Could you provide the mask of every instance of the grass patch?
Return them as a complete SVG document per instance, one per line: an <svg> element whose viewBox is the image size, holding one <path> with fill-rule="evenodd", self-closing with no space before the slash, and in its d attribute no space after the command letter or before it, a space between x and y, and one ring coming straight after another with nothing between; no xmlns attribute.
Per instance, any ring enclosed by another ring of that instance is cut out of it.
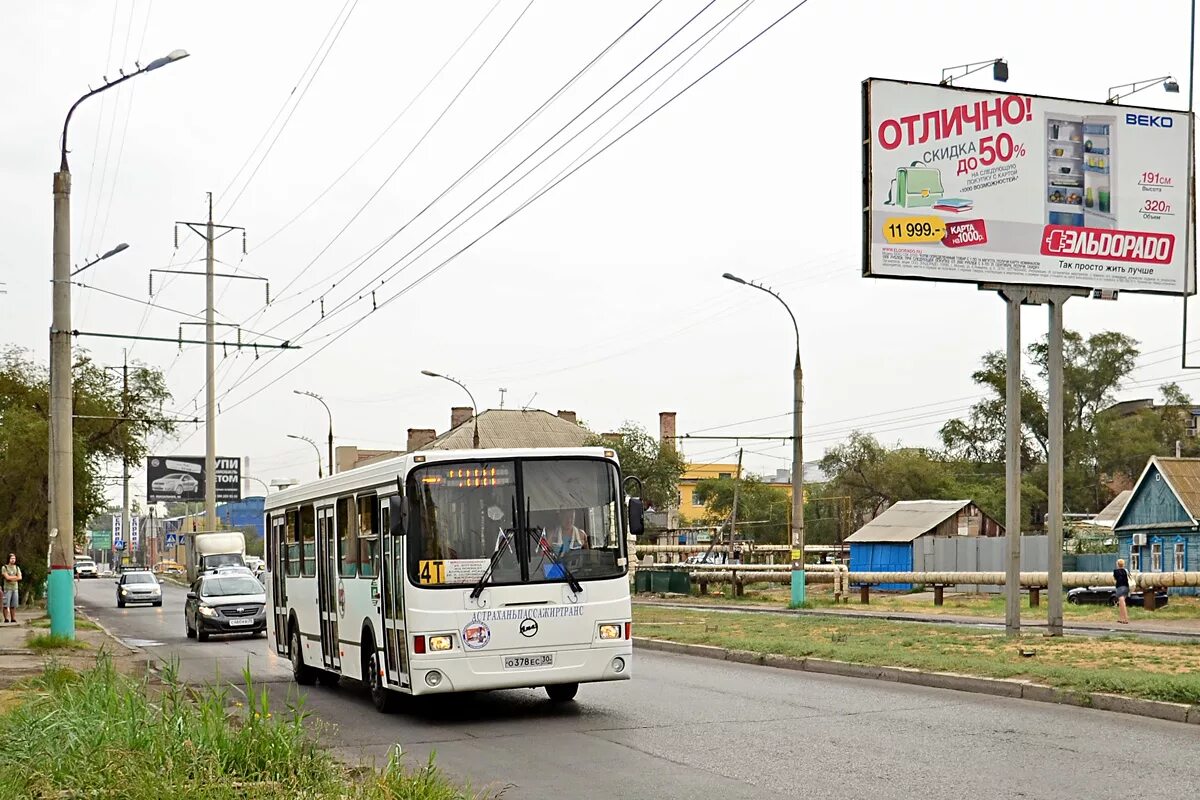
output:
<svg viewBox="0 0 1200 800"><path fill-rule="evenodd" d="M634 622L640 636L768 653L1001 678L1025 678L1049 685L1080 691L1099 691L1164 701L1200 704L1200 643L1155 642L1133 637L1045 637L1039 634L1010 639L1001 634L942 624L898 623L885 620L704 612L640 606L634 608ZM1020 650L1035 650L1034 657L1022 657Z"/></svg>
<svg viewBox="0 0 1200 800"><path fill-rule="evenodd" d="M89 648L86 643L69 637L49 633L30 636L26 641L26 647L40 653L64 650L81 650Z"/></svg>
<svg viewBox="0 0 1200 800"><path fill-rule="evenodd" d="M100 626L86 618L77 616L75 619L75 626L78 629L91 630L101 630ZM31 627L42 629L48 629L51 623L48 617L45 617L32 620L28 623Z"/></svg>
<svg viewBox="0 0 1200 800"><path fill-rule="evenodd" d="M1001 619L1005 618L1005 602L1002 594L958 594L946 593L943 606L934 606L931 591L923 593L888 593L872 588L869 605L863 606L859 602L857 589L853 589L848 603L835 603L829 586L809 584L805 608L820 609L831 608L900 613L917 613ZM709 595L694 594L691 599L699 603L759 605L772 605L780 608L791 607L790 587L773 587L759 584L747 587L744 596L734 597L722 586L711 586ZM1150 622L1168 620L1200 620L1200 597L1172 595L1167 606L1152 612L1131 605L1128 610L1131 620ZM1064 620L1071 621L1114 622L1118 613L1115 608L1100 604L1073 605L1063 600ZM1047 613L1047 595L1043 590L1039 607L1030 607L1027 592L1022 601L1022 619L1044 620Z"/></svg>
<svg viewBox="0 0 1200 800"><path fill-rule="evenodd" d="M169 797L173 800L219 800L253 797L303 797L315 800L405 798L412 800L455 800L477 796L450 783L430 761L414 770L406 769L397 748L382 769L350 769L317 745L312 722L299 703L278 714L270 707L265 689L256 688L245 675L248 702L237 702L223 688L188 689L178 682L169 668L163 687L118 674L108 658L100 658L94 667L81 673L53 666L23 686L21 700L0 716L0 769L0 800L11 798L74 796L121 797Z"/></svg>

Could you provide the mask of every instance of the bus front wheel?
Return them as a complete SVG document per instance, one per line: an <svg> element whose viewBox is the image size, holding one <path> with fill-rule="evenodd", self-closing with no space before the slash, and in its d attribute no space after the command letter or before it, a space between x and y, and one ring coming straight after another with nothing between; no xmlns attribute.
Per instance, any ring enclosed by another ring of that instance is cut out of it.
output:
<svg viewBox="0 0 1200 800"><path fill-rule="evenodd" d="M553 702L567 702L574 699L579 687L578 683L568 683L564 684L555 684L544 686L549 698Z"/></svg>
<svg viewBox="0 0 1200 800"><path fill-rule="evenodd" d="M368 639L366 643L368 647L363 666L365 680L369 689L372 701L379 712L387 714L392 713L397 709L398 699L396 694L384 687L379 664L378 653L372 640Z"/></svg>

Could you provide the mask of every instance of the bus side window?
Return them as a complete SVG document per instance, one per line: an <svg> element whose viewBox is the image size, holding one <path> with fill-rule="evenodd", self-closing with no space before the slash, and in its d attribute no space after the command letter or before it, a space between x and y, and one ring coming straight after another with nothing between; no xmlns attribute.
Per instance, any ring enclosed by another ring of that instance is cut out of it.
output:
<svg viewBox="0 0 1200 800"><path fill-rule="evenodd" d="M355 577L358 572L358 532L355 517L354 497L342 497L337 500L336 515L339 552L340 576L345 577Z"/></svg>
<svg viewBox="0 0 1200 800"><path fill-rule="evenodd" d="M298 535L298 520L299 514L297 509L288 509L285 514L286 546L284 557L286 561L286 577L299 577L301 569L300 565L301 547Z"/></svg>
<svg viewBox="0 0 1200 800"><path fill-rule="evenodd" d="M374 577L377 573L377 567L378 549L380 530L378 518L378 499L375 494L358 496L358 552L359 574L365 577Z"/></svg>
<svg viewBox="0 0 1200 800"><path fill-rule="evenodd" d="M299 536L301 555L302 574L307 577L315 576L316 570L315 513L312 505L305 505L300 508L299 519Z"/></svg>

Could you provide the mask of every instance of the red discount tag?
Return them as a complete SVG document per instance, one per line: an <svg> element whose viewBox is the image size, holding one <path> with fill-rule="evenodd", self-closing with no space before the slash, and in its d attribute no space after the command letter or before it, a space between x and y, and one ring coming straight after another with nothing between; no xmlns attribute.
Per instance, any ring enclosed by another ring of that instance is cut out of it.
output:
<svg viewBox="0 0 1200 800"><path fill-rule="evenodd" d="M946 234L941 242L948 247L959 247L984 244L988 241L984 220L965 220L963 221L946 222Z"/></svg>

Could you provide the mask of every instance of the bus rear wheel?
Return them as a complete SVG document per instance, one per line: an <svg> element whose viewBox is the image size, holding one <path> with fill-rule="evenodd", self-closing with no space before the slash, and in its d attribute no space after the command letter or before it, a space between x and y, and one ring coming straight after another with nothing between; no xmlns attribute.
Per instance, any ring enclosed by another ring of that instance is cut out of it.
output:
<svg viewBox="0 0 1200 800"><path fill-rule="evenodd" d="M384 687L379 664L378 653L372 641L368 640L369 650L364 659L363 672L374 705L379 712L387 714L392 713L397 709L398 699L396 694Z"/></svg>
<svg viewBox="0 0 1200 800"><path fill-rule="evenodd" d="M564 684L555 684L544 686L550 700L555 703L572 701L575 697L579 687L579 683L568 683Z"/></svg>
<svg viewBox="0 0 1200 800"><path fill-rule="evenodd" d="M294 681L300 685L312 685L316 677L314 669L304 664L299 633L297 629L293 627L290 638L290 658Z"/></svg>

